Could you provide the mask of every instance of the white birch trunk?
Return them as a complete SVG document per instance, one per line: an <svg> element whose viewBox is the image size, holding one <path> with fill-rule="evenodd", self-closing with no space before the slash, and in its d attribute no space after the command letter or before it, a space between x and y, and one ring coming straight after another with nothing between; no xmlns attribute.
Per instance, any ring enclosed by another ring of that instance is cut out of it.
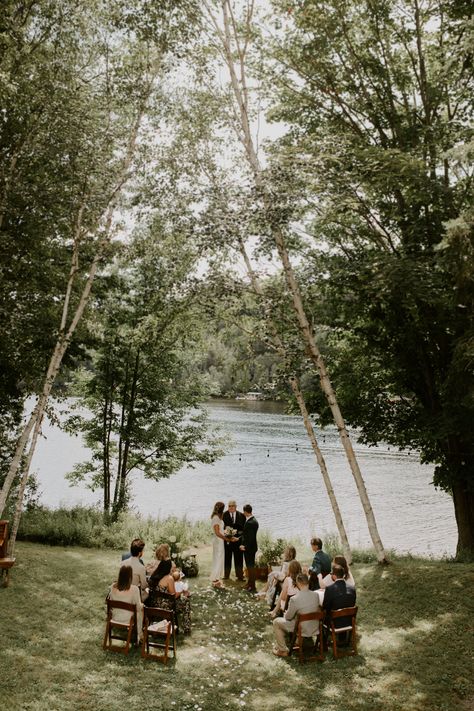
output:
<svg viewBox="0 0 474 711"><path fill-rule="evenodd" d="M319 447L316 436L299 384L299 380L294 376L289 376L289 383L299 407L310 442L322 475L323 479L333 512L344 555L349 565L352 561L352 553L340 510L328 471L324 457ZM286 361L286 352L284 344L274 324L271 314L271 307L265 299L264 304L268 326L272 336L277 352ZM255 293L264 299L264 292L252 266L248 253L242 240L238 245L242 255Z"/></svg>
<svg viewBox="0 0 474 711"><path fill-rule="evenodd" d="M270 222L270 227L284 271L285 278L292 297L293 304L302 336L312 360L319 373L321 387L328 401L361 501L367 522L369 531L379 562L387 562L387 557L378 530L366 487L331 383L308 320L306 316L300 292L289 257L284 236L281 230ZM240 44L231 6L229 0L222 0L223 20L223 31L220 27L207 1L202 0L222 44L223 52L229 71L233 92L238 109L241 131L241 139L247 160L253 175L256 187L260 189L263 196L265 213L271 208L271 198L268 194L263 183L261 166L257 154L251 132L248 114L248 95L245 72L245 58L246 44L243 49ZM239 59L240 75L238 78L233 57L237 54ZM251 12L247 16L247 36L250 36ZM232 38L231 32L231 23L234 34Z"/></svg>
<svg viewBox="0 0 474 711"><path fill-rule="evenodd" d="M66 351L87 305L95 276L105 248L111 240L111 228L114 211L120 193L128 178L128 173L134 156L139 128L144 114L146 100L144 102L131 129L126 153L117 183L110 197L105 212L103 235L98 243L81 296L69 326L66 331L67 319L74 279L77 273L78 243L80 236L82 212L85 204L80 208L76 225L75 240L68 282L66 288L61 323L61 329L51 357L41 394L31 416L21 434L6 478L0 494L0 518L3 512L13 482L17 473L32 430L34 425L35 430L22 476L22 484L25 477L28 478L29 469L34 452L43 417L53 385L58 374ZM21 499L17 504L21 508L23 501L24 486L20 485ZM148 97L152 87L153 78L150 79ZM14 538L11 545L15 543Z"/></svg>

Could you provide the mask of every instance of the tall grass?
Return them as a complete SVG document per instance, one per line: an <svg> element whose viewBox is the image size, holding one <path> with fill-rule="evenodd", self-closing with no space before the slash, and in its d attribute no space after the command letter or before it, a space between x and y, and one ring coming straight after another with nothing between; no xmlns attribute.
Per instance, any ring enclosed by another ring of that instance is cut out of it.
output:
<svg viewBox="0 0 474 711"><path fill-rule="evenodd" d="M71 546L76 545L92 548L128 549L133 538L141 537L150 548L163 541L169 541L173 536L184 548L210 542L210 527L207 522L192 522L185 518L169 517L165 519L157 519L129 513L121 515L115 523L107 524L101 511L92 507L77 506L70 509L63 508L51 509L40 507L24 512L18 534L19 539L51 545Z"/></svg>

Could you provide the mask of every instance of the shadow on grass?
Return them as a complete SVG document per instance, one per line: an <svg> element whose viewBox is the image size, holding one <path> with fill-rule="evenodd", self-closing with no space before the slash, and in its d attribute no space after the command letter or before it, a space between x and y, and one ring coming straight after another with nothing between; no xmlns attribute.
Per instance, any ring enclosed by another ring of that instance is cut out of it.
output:
<svg viewBox="0 0 474 711"><path fill-rule="evenodd" d="M11 587L1 591L2 641L0 665L9 672L0 679L1 698L9 698L8 710L51 711L109 711L143 705L185 711L233 710L237 709L293 711L360 711L367 709L388 709L392 711L464 711L473 693L471 673L472 591L474 566L420 561L398 561L385 568L365 564L353 569L358 586L360 655L335 661L329 650L325 663L312 662L300 665L297 658L277 659L272 655L273 633L265 605L242 592L234 583L222 591L212 590L204 575L192 582L193 631L191 637L179 636L177 658L166 666L154 660L143 660L135 647L128 656L104 652L101 647L105 625L105 596L108 584L117 572L117 553L86 549L54 549L32 544L21 544L18 567Z"/></svg>

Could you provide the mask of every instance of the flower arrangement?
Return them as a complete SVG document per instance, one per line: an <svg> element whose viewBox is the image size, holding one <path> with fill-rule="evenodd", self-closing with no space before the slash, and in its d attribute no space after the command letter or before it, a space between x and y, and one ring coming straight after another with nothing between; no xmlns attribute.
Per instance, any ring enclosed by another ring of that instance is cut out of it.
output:
<svg viewBox="0 0 474 711"><path fill-rule="evenodd" d="M237 533L237 529L235 529L229 526L227 526L224 530L224 535L229 538L232 538Z"/></svg>
<svg viewBox="0 0 474 711"><path fill-rule="evenodd" d="M172 535L168 537L167 541L170 551L170 556L172 560L178 568L181 568L182 572L188 577L196 577L199 571L199 567L195 553L190 553L183 550L183 544L179 541L178 541L176 536Z"/></svg>

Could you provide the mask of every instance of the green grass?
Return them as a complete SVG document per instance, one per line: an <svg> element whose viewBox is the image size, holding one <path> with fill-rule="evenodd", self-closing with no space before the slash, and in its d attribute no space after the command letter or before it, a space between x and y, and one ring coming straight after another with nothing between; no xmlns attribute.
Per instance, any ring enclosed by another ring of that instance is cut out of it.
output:
<svg viewBox="0 0 474 711"><path fill-rule="evenodd" d="M296 659L276 659L272 654L272 632L264 604L246 595L232 582L224 592L209 589L210 548L204 548L199 555L202 575L190 581L193 594L193 634L179 640L177 660L166 668L154 661L143 661L136 649L127 658L101 651L104 622L104 599L109 582L115 578L119 564L118 552L85 548L62 548L22 542L16 548L17 563L11 572L11 586L0 590L0 700L7 711L117 711L142 708L188 711L234 710L285 711L357 711L364 709L399 711L465 711L473 708L474 696L472 673L473 599L474 565L400 558L388 567L360 563L352 567L358 586L360 655L335 662L329 652L325 662L300 665Z"/></svg>

